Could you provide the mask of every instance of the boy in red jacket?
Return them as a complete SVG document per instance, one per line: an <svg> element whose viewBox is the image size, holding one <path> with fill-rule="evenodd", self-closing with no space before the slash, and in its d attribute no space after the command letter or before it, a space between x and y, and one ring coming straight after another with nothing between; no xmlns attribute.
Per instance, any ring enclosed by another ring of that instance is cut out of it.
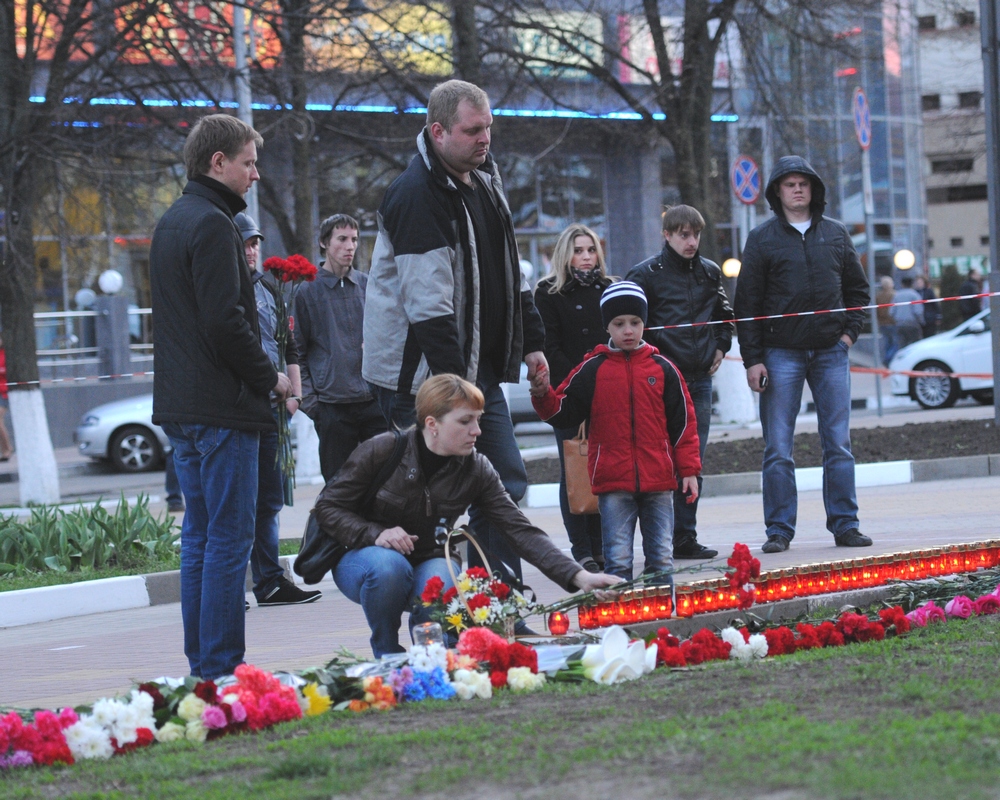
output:
<svg viewBox="0 0 1000 800"><path fill-rule="evenodd" d="M606 572L630 581L633 576L633 547L636 519L640 525L646 573L657 573L672 569L673 494L679 483L691 502L698 497L697 477L701 470L696 414L684 380L676 366L641 339L648 310L645 295L637 284L627 281L612 284L601 296L602 320L610 336L610 344L597 346L554 392L545 372L532 380L532 402L540 418L557 427L573 427L588 419L589 440L588 463L592 486L600 505ZM661 576L655 583L672 584L671 576Z"/></svg>

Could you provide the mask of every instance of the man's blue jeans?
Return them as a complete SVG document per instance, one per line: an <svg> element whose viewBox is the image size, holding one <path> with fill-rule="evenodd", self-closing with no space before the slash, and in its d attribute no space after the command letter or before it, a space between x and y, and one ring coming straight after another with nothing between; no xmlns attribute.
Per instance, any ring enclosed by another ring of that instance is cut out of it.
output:
<svg viewBox="0 0 1000 800"><path fill-rule="evenodd" d="M628 580L632 580L635 529L637 518L640 526L645 563L644 572L650 573L673 568L673 548L672 544L673 516L672 492L637 493L627 492L610 492L598 495L601 516L605 562L604 572ZM657 585L672 585L672 577L668 576L654 580Z"/></svg>
<svg viewBox="0 0 1000 800"><path fill-rule="evenodd" d="M428 609L423 606L420 597L429 579L434 576L441 577L445 590L453 585L444 558L431 559L414 566L402 555L394 550L377 546L369 546L347 552L334 570L334 579L341 592L350 600L361 605L372 633L370 640L375 659L385 654L406 652L399 642L399 631L403 611L410 610L410 631L415 624L431 621Z"/></svg>
<svg viewBox="0 0 1000 800"><path fill-rule="evenodd" d="M485 397L485 409L480 421L481 432L475 449L487 458L499 475L504 487L516 504L523 498L527 489L527 476L514 433L509 410L498 379L489 365L481 365L477 384ZM523 579L520 559L498 530L488 522L474 504L470 511L470 524L495 571L499 571L505 582L515 578L518 583ZM414 396L371 385L373 393L390 427L405 428L415 423ZM477 552L469 552L469 566L483 566Z"/></svg>
<svg viewBox="0 0 1000 800"><path fill-rule="evenodd" d="M687 387L694 406L700 446L700 457L703 461L709 436L712 408L712 378L687 381ZM694 543L697 537L696 523L698 499L691 503L686 502L688 497L680 488L673 495L674 526L673 531L673 546L678 547ZM697 479L700 494L703 480L700 474Z"/></svg>
<svg viewBox="0 0 1000 800"><path fill-rule="evenodd" d="M795 421L800 408L804 382L808 381L816 407L819 433L823 452L823 496L827 519L827 529L836 536L859 527L855 483L855 464L850 441L850 416L851 394L848 346L839 340L833 347L817 350L765 348L764 362L768 375L768 386L760 397L760 414L765 444L763 467L763 499L767 536L778 535L790 540L794 537L797 518L797 491L794 472L793 447Z"/></svg>
<svg viewBox="0 0 1000 800"><path fill-rule="evenodd" d="M282 472L276 463L278 436L276 431L261 433L258 466L258 484L254 541L250 560L255 596L259 601L265 598L279 583L284 574L279 558L279 516L284 500Z"/></svg>
<svg viewBox="0 0 1000 800"><path fill-rule="evenodd" d="M186 504L181 534L181 596L185 649L192 675L208 680L229 674L243 661L245 650L245 575L253 543L258 479L259 433L205 425L165 423L163 427L174 448L174 464Z"/></svg>
<svg viewBox="0 0 1000 800"><path fill-rule="evenodd" d="M560 464L559 502L564 526L571 544L571 553L574 560L581 563L588 558L599 562L603 557L601 519L600 514L574 514L570 512L566 486L565 459L562 442L573 439L577 434L580 428L555 428L554 431Z"/></svg>

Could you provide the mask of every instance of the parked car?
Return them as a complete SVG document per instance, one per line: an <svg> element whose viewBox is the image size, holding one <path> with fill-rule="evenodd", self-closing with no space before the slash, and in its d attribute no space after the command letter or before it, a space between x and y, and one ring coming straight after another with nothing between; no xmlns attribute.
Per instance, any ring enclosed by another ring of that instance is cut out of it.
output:
<svg viewBox="0 0 1000 800"><path fill-rule="evenodd" d="M97 406L84 414L74 434L74 439L81 454L97 459L108 460L117 471L137 473L155 469L162 464L164 454L171 450L168 438L161 428L151 422L153 394L144 394Z"/></svg>
<svg viewBox="0 0 1000 800"><path fill-rule="evenodd" d="M909 396L926 409L948 408L962 397L970 396L981 404L993 403L993 382L992 345L990 329L990 313L987 309L950 330L916 342L898 351L888 365L891 371L918 371L944 374L937 376L910 377L905 375L892 375L890 381L893 395ZM990 375L986 378L948 377L948 373L964 373Z"/></svg>

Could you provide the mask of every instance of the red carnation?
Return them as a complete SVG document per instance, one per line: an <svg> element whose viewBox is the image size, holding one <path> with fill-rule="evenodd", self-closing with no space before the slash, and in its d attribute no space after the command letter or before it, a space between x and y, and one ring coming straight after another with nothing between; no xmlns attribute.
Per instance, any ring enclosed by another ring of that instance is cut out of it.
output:
<svg viewBox="0 0 1000 800"><path fill-rule="evenodd" d="M912 628L909 620L900 606L895 606L888 609L883 609L878 612L883 625L887 628L891 626L895 628L895 633L899 635L907 632Z"/></svg>
<svg viewBox="0 0 1000 800"><path fill-rule="evenodd" d="M796 642L796 648L801 650L808 649L813 649L822 647L816 628L812 625L805 623L801 623L796 626L796 632L800 635Z"/></svg>
<svg viewBox="0 0 1000 800"><path fill-rule="evenodd" d="M764 634L768 644L767 656L775 656L789 654L795 652L796 648L796 641L793 633L787 626L782 626L777 628L764 630Z"/></svg>
<svg viewBox="0 0 1000 800"><path fill-rule="evenodd" d="M461 633L457 647L458 652L471 657L478 661L488 660L489 647L498 643L506 646L506 640L487 628L475 627L466 630Z"/></svg>
<svg viewBox="0 0 1000 800"><path fill-rule="evenodd" d="M687 663L683 653L679 647L671 647L663 645L663 640L657 639L657 665L672 668L677 668L686 667Z"/></svg>
<svg viewBox="0 0 1000 800"><path fill-rule="evenodd" d="M825 647L842 646L846 643L843 635L831 621L824 621L816 630L817 635L822 646Z"/></svg>
<svg viewBox="0 0 1000 800"><path fill-rule="evenodd" d="M197 683L193 691L195 695L206 703L212 704L217 702L217 689L216 684L212 681L202 681Z"/></svg>
<svg viewBox="0 0 1000 800"><path fill-rule="evenodd" d="M487 648L485 661L488 661L492 670L499 670L505 673L510 666L510 656L509 647L506 641L500 639L500 642L492 642Z"/></svg>
<svg viewBox="0 0 1000 800"><path fill-rule="evenodd" d="M497 598L502 601L506 599L509 595L511 590L509 586L499 581L493 581L490 585L490 589Z"/></svg>
<svg viewBox="0 0 1000 800"><path fill-rule="evenodd" d="M151 682L141 684L138 688L138 690L152 696L154 703L154 711L166 707L167 703L156 683Z"/></svg>
<svg viewBox="0 0 1000 800"><path fill-rule="evenodd" d="M430 605L440 599L442 590L444 585L442 578L438 576L433 576L427 582L421 597L422 602L426 605Z"/></svg>
<svg viewBox="0 0 1000 800"><path fill-rule="evenodd" d="M538 656L536 651L532 648L516 642L508 645L509 667L529 667L534 675L538 673Z"/></svg>
<svg viewBox="0 0 1000 800"><path fill-rule="evenodd" d="M313 281L317 273L317 268L310 261L300 254L295 254L287 258L284 281L297 280Z"/></svg>
<svg viewBox="0 0 1000 800"><path fill-rule="evenodd" d="M468 600L468 607L471 612L480 608L489 607L490 605L490 599L485 594L477 593Z"/></svg>
<svg viewBox="0 0 1000 800"><path fill-rule="evenodd" d="M286 269L287 261L275 256L273 256L266 259L263 263L263 267L264 271L267 271L279 273L283 273Z"/></svg>
<svg viewBox="0 0 1000 800"><path fill-rule="evenodd" d="M507 671L494 670L490 672L490 678L493 688L500 689L507 687Z"/></svg>
<svg viewBox="0 0 1000 800"><path fill-rule="evenodd" d="M467 570L467 576L471 579L477 579L486 580L490 578L489 573L484 569L480 567L472 567Z"/></svg>
<svg viewBox="0 0 1000 800"><path fill-rule="evenodd" d="M457 595L457 590L454 586L446 590L441 598L442 602L446 605L452 601Z"/></svg>

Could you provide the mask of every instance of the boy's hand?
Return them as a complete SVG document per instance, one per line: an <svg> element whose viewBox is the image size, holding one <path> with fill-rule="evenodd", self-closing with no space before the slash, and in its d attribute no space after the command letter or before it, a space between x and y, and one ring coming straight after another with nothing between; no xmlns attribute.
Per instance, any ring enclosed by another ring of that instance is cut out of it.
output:
<svg viewBox="0 0 1000 800"><path fill-rule="evenodd" d="M686 496L687 494L686 503L690 504L697 500L699 493L698 481L696 476L690 476L682 479L682 491Z"/></svg>
<svg viewBox="0 0 1000 800"><path fill-rule="evenodd" d="M549 374L547 366L542 366L537 369L535 373L531 378L531 385L529 391L532 397L543 397L547 394L550 387Z"/></svg>

